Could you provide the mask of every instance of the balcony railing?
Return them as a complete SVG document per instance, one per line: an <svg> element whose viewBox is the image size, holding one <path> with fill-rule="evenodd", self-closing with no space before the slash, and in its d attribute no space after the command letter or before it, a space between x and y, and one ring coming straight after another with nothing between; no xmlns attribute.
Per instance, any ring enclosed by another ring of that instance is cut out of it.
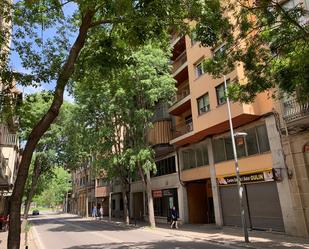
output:
<svg viewBox="0 0 309 249"><path fill-rule="evenodd" d="M18 141L19 142L17 134L13 134L7 133L9 134L5 134L1 136L0 144L6 146L13 146L18 145Z"/></svg>
<svg viewBox="0 0 309 249"><path fill-rule="evenodd" d="M283 117L286 122L291 122L300 119L304 117L309 116L309 102L300 103L297 99L294 99L283 102L283 106L284 110Z"/></svg>
<svg viewBox="0 0 309 249"><path fill-rule="evenodd" d="M179 68L187 62L187 56L185 51L184 53L179 56L173 63L173 69L172 73L174 74Z"/></svg>
<svg viewBox="0 0 309 249"><path fill-rule="evenodd" d="M190 89L188 84L187 86L186 86L180 90L178 92L177 90L177 94L173 97L172 101L174 105L175 104L183 99L189 95L190 95Z"/></svg>
<svg viewBox="0 0 309 249"><path fill-rule="evenodd" d="M193 131L193 123L191 118L190 120L186 120L186 122L183 122L176 125L175 128L173 135L173 138L176 138L186 134L192 131Z"/></svg>

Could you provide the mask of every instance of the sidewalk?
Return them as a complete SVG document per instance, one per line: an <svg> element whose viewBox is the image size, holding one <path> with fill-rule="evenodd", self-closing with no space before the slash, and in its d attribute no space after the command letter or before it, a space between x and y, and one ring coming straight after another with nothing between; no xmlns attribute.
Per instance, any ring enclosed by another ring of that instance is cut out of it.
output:
<svg viewBox="0 0 309 249"><path fill-rule="evenodd" d="M157 224L156 229L150 229L146 222L137 222L137 227L144 230L155 233L169 234L171 235L185 237L199 241L209 241L213 243L221 244L238 247L258 249L266 249L270 248L274 249L295 248L309 249L309 239L291 236L281 233L261 231L249 231L249 237L250 243L245 243L242 231L240 228L232 227L227 227L219 228L211 224L200 225L190 224L181 225L178 230L169 228L171 227L167 224ZM119 226L126 226L120 219L114 219L110 222ZM129 224L130 227L136 227L134 224ZM107 218L104 222L108 222Z"/></svg>
<svg viewBox="0 0 309 249"><path fill-rule="evenodd" d="M21 239L20 248L22 249L26 248L27 245L29 249L40 249L36 246L31 230L31 228L27 235L27 243L25 240L25 233L21 233ZM3 249L7 248L7 240L8 232L0 232L0 248Z"/></svg>

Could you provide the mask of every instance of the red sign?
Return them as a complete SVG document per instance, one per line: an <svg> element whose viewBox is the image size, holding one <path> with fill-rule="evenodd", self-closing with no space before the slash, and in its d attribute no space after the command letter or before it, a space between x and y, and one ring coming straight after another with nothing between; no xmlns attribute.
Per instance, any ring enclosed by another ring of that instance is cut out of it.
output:
<svg viewBox="0 0 309 249"><path fill-rule="evenodd" d="M153 191L153 198L161 198L162 196L162 190L157 190Z"/></svg>

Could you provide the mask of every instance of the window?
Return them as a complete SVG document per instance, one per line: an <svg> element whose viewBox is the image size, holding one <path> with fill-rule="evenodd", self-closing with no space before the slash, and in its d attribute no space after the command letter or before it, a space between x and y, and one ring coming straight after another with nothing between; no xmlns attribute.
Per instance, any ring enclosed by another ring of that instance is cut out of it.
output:
<svg viewBox="0 0 309 249"><path fill-rule="evenodd" d="M196 78L198 78L202 75L204 74L203 62L200 62L200 63L196 65Z"/></svg>
<svg viewBox="0 0 309 249"><path fill-rule="evenodd" d="M187 132L189 132L193 130L192 115L188 115L190 116L185 117L185 121L186 127Z"/></svg>
<svg viewBox="0 0 309 249"><path fill-rule="evenodd" d="M202 166L204 165L203 156L202 148L198 148L195 150L196 156L196 167Z"/></svg>
<svg viewBox="0 0 309 249"><path fill-rule="evenodd" d="M170 174L175 173L176 171L175 156L173 156L168 158L167 158L156 162L157 173L154 175L152 176L158 176Z"/></svg>
<svg viewBox="0 0 309 249"><path fill-rule="evenodd" d="M221 56L225 51L226 47L225 48L225 44L222 44L222 45L218 47L215 49L214 48L213 54L213 58Z"/></svg>
<svg viewBox="0 0 309 249"><path fill-rule="evenodd" d="M207 93L201 97L197 99L198 109L199 116L200 115L204 113L209 111L210 109L209 98L209 94Z"/></svg>
<svg viewBox="0 0 309 249"><path fill-rule="evenodd" d="M247 150L248 155L253 155L258 153L259 152L258 149L256 134L256 129L254 128L252 128L245 131L247 134L246 138Z"/></svg>
<svg viewBox="0 0 309 249"><path fill-rule="evenodd" d="M222 138L218 138L220 139L215 139L213 142L214 159L216 163L219 162L226 160L225 152L224 139Z"/></svg>
<svg viewBox="0 0 309 249"><path fill-rule="evenodd" d="M216 88L217 104L220 105L224 104L225 102L226 104L225 90L224 83L222 83L216 87Z"/></svg>
<svg viewBox="0 0 309 249"><path fill-rule="evenodd" d="M227 160L231 160L234 159L233 148L232 144L232 140L231 137L228 137L223 140L225 140L225 144L226 154Z"/></svg>
<svg viewBox="0 0 309 249"><path fill-rule="evenodd" d="M183 169L189 169L202 166L210 164L209 163L207 147L205 144L201 145L202 144L197 144L199 145L192 146L192 148L182 151L183 167Z"/></svg>
<svg viewBox="0 0 309 249"><path fill-rule="evenodd" d="M197 35L195 30L193 30L190 35L191 42L191 46L194 46L197 42L196 37L197 39Z"/></svg>
<svg viewBox="0 0 309 249"><path fill-rule="evenodd" d="M204 164L204 165L208 165L209 163L208 152L207 145L202 145L203 158Z"/></svg>
<svg viewBox="0 0 309 249"><path fill-rule="evenodd" d="M238 157L242 157L256 154L266 152L270 150L269 142L267 134L266 125L262 125L246 130L247 136L245 137L238 137L235 139L235 143ZM214 138L213 143L214 159L216 163L226 160L230 160L234 159L234 157L231 136L223 138L215 139Z"/></svg>
<svg viewBox="0 0 309 249"><path fill-rule="evenodd" d="M242 157L246 156L245 140L245 138L243 137L236 137L235 139L237 154L238 157Z"/></svg>
<svg viewBox="0 0 309 249"><path fill-rule="evenodd" d="M258 141L259 145L260 153L266 152L270 150L270 148L266 126L264 125L260 126L259 126L256 128L258 137Z"/></svg>

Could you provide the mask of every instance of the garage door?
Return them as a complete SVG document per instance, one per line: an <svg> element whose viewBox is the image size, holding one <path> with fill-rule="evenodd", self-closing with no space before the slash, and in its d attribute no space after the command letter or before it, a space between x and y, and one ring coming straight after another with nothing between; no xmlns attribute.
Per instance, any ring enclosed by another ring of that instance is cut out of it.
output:
<svg viewBox="0 0 309 249"><path fill-rule="evenodd" d="M246 215L246 219L248 226L254 229L271 229L275 231L284 231L284 226L282 216L281 208L278 195L276 183L274 182L263 182L265 183L245 184L244 187L244 200ZM239 199L236 185L228 186L220 187L221 200L224 225L241 226L240 210Z"/></svg>
<svg viewBox="0 0 309 249"><path fill-rule="evenodd" d="M241 226L240 207L238 192L236 184L231 186L228 186L220 187L221 200L222 206L222 213L223 217L224 225L233 226ZM249 220L248 213L246 205L245 205L246 220L248 225L249 225ZM244 203L246 204L246 197L244 192Z"/></svg>
<svg viewBox="0 0 309 249"><path fill-rule="evenodd" d="M281 208L278 195L276 183L274 182L265 182L267 183L255 184L247 184L246 187L250 213L251 225L253 229L271 229L277 231L284 231L284 226L282 216Z"/></svg>

